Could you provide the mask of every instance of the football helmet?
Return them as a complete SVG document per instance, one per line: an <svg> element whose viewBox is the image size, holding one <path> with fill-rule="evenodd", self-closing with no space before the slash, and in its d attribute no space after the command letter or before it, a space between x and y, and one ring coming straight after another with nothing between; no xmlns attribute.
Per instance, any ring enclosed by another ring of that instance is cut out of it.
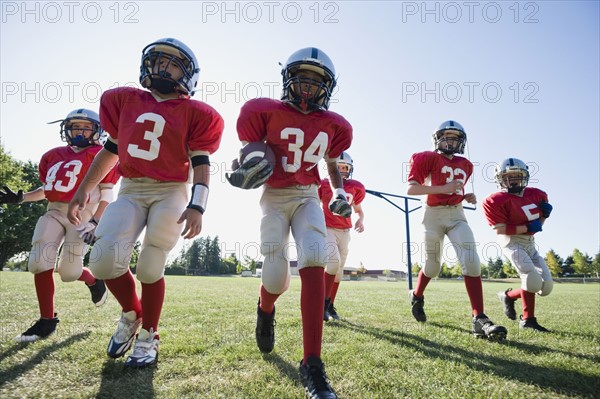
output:
<svg viewBox="0 0 600 399"><path fill-rule="evenodd" d="M195 93L195 88L199 79L200 69L196 57L190 48L179 40L172 38L164 38L155 41L144 48L142 52L139 81L144 88L156 90L163 94L176 93L176 92L191 96ZM183 73L182 77L176 80L172 78L170 73L166 69L170 63L176 64L180 68ZM167 58L168 62L155 73L153 69L155 64L161 57Z"/></svg>
<svg viewBox="0 0 600 399"><path fill-rule="evenodd" d="M448 155L457 154L463 154L467 138L466 133L462 125L457 122L452 120L444 121L433 134L432 139L434 146L434 151L438 151ZM455 140L449 141L443 137L444 132L449 131L459 134L457 143Z"/></svg>
<svg viewBox="0 0 600 399"><path fill-rule="evenodd" d="M99 115L94 111L88 109L80 108L70 112L65 119L48 122L51 124L61 122L60 128L60 133L62 141L66 142L71 146L82 148L92 145L102 145L106 142L107 136L106 132L101 128ZM75 121L83 121L92 123L93 126L91 135L87 139L81 132L82 129L73 130L72 126Z"/></svg>
<svg viewBox="0 0 600 399"><path fill-rule="evenodd" d="M346 165L350 168L348 172L340 172L341 175L344 180L349 179L350 179L353 172L353 160L347 152L343 152L337 160L337 165Z"/></svg>
<svg viewBox="0 0 600 399"><path fill-rule="evenodd" d="M527 164L520 160L515 158L508 158L495 167L495 179L500 188L510 193L517 194L521 192L528 184L529 178L529 173Z"/></svg>
<svg viewBox="0 0 600 399"><path fill-rule="evenodd" d="M313 47L308 47L299 50L293 53L282 67L281 73L283 77L283 88L281 98L283 101L291 103L297 106L304 111L324 110L328 109L331 96L334 89L337 83L335 76L335 68L330 58L320 49ZM315 72L323 76L322 80L318 81L313 79L297 77L299 70L307 70Z"/></svg>

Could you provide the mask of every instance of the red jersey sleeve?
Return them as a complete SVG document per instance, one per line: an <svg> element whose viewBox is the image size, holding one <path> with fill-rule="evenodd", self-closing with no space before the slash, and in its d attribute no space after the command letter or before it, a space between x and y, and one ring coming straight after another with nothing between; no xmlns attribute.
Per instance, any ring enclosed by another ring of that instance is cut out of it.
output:
<svg viewBox="0 0 600 399"><path fill-rule="evenodd" d="M119 87L119 88L111 89L104 92L101 97L100 104L100 122L102 127L113 139L118 140L118 130L120 115L120 111L122 107L122 102L124 98L126 98L127 87Z"/></svg>
<svg viewBox="0 0 600 399"><path fill-rule="evenodd" d="M263 111L263 103L262 99L253 99L245 103L242 107L237 122L237 127L238 137L240 141L255 142L264 140L266 136L267 113Z"/></svg>
<svg viewBox="0 0 600 399"><path fill-rule="evenodd" d="M191 151L202 151L212 154L219 148L224 128L224 121L220 114L213 108L203 102L194 101L192 104L195 109L199 111L194 113L195 117L190 124L190 132L188 140L188 146Z"/></svg>

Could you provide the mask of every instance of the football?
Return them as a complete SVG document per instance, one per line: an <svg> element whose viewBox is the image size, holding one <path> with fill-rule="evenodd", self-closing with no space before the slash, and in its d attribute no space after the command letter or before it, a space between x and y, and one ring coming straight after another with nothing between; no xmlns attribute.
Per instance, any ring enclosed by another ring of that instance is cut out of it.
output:
<svg viewBox="0 0 600 399"><path fill-rule="evenodd" d="M252 159L252 161L249 165L255 164L259 162L263 159L266 159L271 167L272 169L275 165L275 156L273 150L264 142L250 142L240 149L238 161L239 166L245 165L244 164Z"/></svg>

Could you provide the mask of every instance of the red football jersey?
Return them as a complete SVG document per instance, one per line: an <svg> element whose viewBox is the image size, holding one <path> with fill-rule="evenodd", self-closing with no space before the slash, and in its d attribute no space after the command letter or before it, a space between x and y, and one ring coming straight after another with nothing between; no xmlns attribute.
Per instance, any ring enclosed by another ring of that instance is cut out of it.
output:
<svg viewBox="0 0 600 399"><path fill-rule="evenodd" d="M159 101L148 91L127 87L121 87L104 92L101 99L100 112L101 125L118 145L121 175L128 178L147 177L162 181L175 181L184 182L188 180L190 169L190 151L202 151L207 155L215 152L219 147L224 126L223 120L216 110L202 102L184 98Z"/></svg>
<svg viewBox="0 0 600 399"><path fill-rule="evenodd" d="M43 155L39 164L39 174L43 187L46 198L51 202L70 202L87 172L95 156L103 147L98 145L86 147L77 152L69 146L58 147L50 150ZM120 177L114 167L100 183L116 183Z"/></svg>
<svg viewBox="0 0 600 399"><path fill-rule="evenodd" d="M512 194L504 191L493 193L484 200L483 205L484 214L490 226L496 226L502 224L509 225L525 225L536 219L540 218L541 212L538 206L541 202L548 202L547 194L543 191L536 188L527 187L523 190L522 195Z"/></svg>
<svg viewBox="0 0 600 399"><path fill-rule="evenodd" d="M329 209L329 204L333 196L333 192L330 183L329 179L322 179L318 192L321 200L326 222L326 226L331 228L344 229L352 228L352 222L351 217L345 218L341 216L333 214ZM364 185L358 181L350 179L344 180L343 187L347 195L347 200L350 205L360 205L365 197L366 193Z"/></svg>
<svg viewBox="0 0 600 399"><path fill-rule="evenodd" d="M350 147L352 139L352 127L342 116L330 111L315 111L305 115L282 101L265 98L258 98L246 102L242 108L237 123L238 136L240 140L249 142L262 141L266 139L266 143L272 148L276 158L276 163L273 174L265 184L274 187L285 187L297 185L320 184L320 179L317 164L324 156L331 158L338 158L343 151Z"/></svg>
<svg viewBox="0 0 600 399"><path fill-rule="evenodd" d="M415 181L422 185L428 185L433 186L444 185L454 180L459 180L463 182L463 188L473 171L473 164L466 158L454 155L452 160L436 152L430 151L426 151L413 154L410 160L410 169L408 177L408 181ZM446 194L429 194L427 197L427 205L431 206L450 205L456 205L461 203L464 198L464 187L460 193Z"/></svg>

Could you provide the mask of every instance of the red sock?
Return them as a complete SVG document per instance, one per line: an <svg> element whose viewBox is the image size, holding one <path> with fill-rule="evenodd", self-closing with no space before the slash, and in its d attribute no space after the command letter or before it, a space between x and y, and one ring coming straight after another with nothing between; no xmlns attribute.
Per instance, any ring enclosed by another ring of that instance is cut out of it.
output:
<svg viewBox="0 0 600 399"><path fill-rule="evenodd" d="M432 278L425 276L422 270L419 273L417 283L415 289L413 293L415 296L420 298L424 296L424 292L431 279Z"/></svg>
<svg viewBox="0 0 600 399"><path fill-rule="evenodd" d="M523 307L523 318L526 319L532 317L534 317L535 309L535 293L527 292L529 291L522 290L521 297L523 301L522 305Z"/></svg>
<svg viewBox="0 0 600 399"><path fill-rule="evenodd" d="M128 312L132 310L135 310L138 317L141 315L142 309L141 303L137 295L135 281L131 271L128 270L126 273L114 279L109 279L105 280L106 286L117 300L122 308L123 312Z"/></svg>
<svg viewBox="0 0 600 399"><path fill-rule="evenodd" d="M260 308L264 313L269 314L273 313L274 309L274 305L280 294L272 294L267 291L261 283L259 296L260 298Z"/></svg>
<svg viewBox="0 0 600 399"><path fill-rule="evenodd" d="M324 274L325 280L325 298L331 298L331 293L335 280L335 275L331 275L325 272Z"/></svg>
<svg viewBox="0 0 600 399"><path fill-rule="evenodd" d="M96 279L91 272L87 267L83 267L83 270L81 275L78 279L78 281L82 281L86 283L89 286L94 285L96 281Z"/></svg>
<svg viewBox="0 0 600 399"><path fill-rule="evenodd" d="M477 316L484 313L484 309L483 294L481 277L479 276L476 277L463 275L464 281L469 299L471 303L473 316Z"/></svg>
<svg viewBox="0 0 600 399"><path fill-rule="evenodd" d="M142 289L141 301L142 305L142 327L148 331L152 328L156 333L164 301L165 291L165 283L164 276L156 282L151 284L141 283Z"/></svg>
<svg viewBox="0 0 600 399"><path fill-rule="evenodd" d="M509 299L516 300L520 299L522 295L522 291L523 291L520 287L519 289L511 290L506 292L506 295Z"/></svg>
<svg viewBox="0 0 600 399"><path fill-rule="evenodd" d="M41 318L50 319L54 318L54 299L55 287L53 275L54 270L52 269L34 275L34 280Z"/></svg>
<svg viewBox="0 0 600 399"><path fill-rule="evenodd" d="M321 267L305 267L299 271L301 282L301 311L303 331L304 364L309 356L316 356L320 357L321 352L323 329L323 320L325 291L323 274L325 270Z"/></svg>
<svg viewBox="0 0 600 399"><path fill-rule="evenodd" d="M330 297L331 303L334 303L340 284L340 282L334 282L330 292Z"/></svg>

